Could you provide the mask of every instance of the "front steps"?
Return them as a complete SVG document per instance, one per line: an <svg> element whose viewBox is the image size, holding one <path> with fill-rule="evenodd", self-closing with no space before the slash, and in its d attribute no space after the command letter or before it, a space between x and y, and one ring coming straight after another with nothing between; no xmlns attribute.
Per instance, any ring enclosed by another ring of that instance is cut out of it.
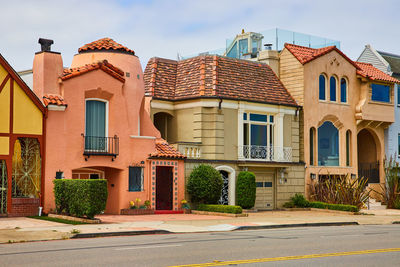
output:
<svg viewBox="0 0 400 267"><path fill-rule="evenodd" d="M386 209L386 205L382 205L382 203L378 201L375 200L377 199L369 198L369 202L368 209L371 210L384 210Z"/></svg>

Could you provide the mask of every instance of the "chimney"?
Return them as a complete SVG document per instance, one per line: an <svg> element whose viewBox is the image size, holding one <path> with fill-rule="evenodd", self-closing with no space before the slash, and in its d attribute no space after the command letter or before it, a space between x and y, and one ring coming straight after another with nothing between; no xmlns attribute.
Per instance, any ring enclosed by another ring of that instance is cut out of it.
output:
<svg viewBox="0 0 400 267"><path fill-rule="evenodd" d="M258 61L268 64L278 77L279 77L279 55L278 51L274 50L271 49L271 45L269 44L267 44L263 46L265 46L265 50L259 51L258 57Z"/></svg>
<svg viewBox="0 0 400 267"><path fill-rule="evenodd" d="M38 42L41 46L41 51L35 53L33 64L33 89L37 96L42 100L44 94L60 94L58 79L61 75L63 71L63 63L62 58L60 53L58 52L51 51L51 46L55 41L48 39L39 38Z"/></svg>

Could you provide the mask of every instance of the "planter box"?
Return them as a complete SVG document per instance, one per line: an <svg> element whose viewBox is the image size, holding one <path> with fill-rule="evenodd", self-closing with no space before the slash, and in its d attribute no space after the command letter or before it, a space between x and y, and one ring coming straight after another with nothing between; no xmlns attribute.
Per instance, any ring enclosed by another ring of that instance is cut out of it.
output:
<svg viewBox="0 0 400 267"><path fill-rule="evenodd" d="M154 210L152 209L121 209L120 214L121 215L149 215L154 214Z"/></svg>

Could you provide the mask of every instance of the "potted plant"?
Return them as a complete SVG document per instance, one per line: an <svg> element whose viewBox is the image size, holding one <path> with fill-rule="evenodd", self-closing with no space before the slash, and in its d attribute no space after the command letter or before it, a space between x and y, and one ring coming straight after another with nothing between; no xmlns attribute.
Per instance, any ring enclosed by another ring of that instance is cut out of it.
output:
<svg viewBox="0 0 400 267"><path fill-rule="evenodd" d="M184 199L181 202L181 207L184 213L186 214L190 214L191 212L191 208L188 202Z"/></svg>

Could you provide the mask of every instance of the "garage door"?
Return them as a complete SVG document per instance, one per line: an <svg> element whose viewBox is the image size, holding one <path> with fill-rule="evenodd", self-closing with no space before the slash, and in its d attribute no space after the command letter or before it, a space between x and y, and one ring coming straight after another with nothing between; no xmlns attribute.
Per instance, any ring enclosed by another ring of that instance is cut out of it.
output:
<svg viewBox="0 0 400 267"><path fill-rule="evenodd" d="M274 173L270 172L271 173L265 172L257 172L256 174L255 172L256 180L256 195L255 208L260 209L271 209L271 211L274 207Z"/></svg>

